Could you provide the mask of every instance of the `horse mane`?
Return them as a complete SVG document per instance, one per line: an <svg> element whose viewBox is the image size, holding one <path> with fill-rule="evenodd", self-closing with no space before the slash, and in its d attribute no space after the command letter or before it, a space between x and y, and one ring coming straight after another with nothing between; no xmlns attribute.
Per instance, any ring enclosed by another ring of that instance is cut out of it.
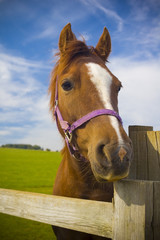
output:
<svg viewBox="0 0 160 240"><path fill-rule="evenodd" d="M84 41L75 40L68 43L64 53L61 53L59 52L55 54L56 58L58 55L58 60L51 74L51 78L49 87L48 92L50 96L50 110L53 114L54 113L55 97L55 89L57 76L59 75L67 69L73 61L74 60L82 56L88 57L94 54L98 55L95 48L91 46L92 47L88 47Z"/></svg>

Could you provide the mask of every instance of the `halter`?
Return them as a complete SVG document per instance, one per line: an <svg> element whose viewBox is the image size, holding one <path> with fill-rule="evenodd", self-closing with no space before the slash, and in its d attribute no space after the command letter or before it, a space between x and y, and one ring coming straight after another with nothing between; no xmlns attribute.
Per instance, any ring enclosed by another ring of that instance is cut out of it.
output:
<svg viewBox="0 0 160 240"><path fill-rule="evenodd" d="M63 120L63 118L59 109L58 104L58 81L56 78L55 100L55 108L54 113L56 120L57 125L58 125L58 121L63 131L65 136L65 140L70 153L73 157L80 159L86 159L79 153L79 149L78 151L73 143L71 143L72 139L72 134L74 130L78 128L91 119L101 115L110 115L116 117L122 125L122 120L118 113L113 110L109 109L101 109L95 110L89 113L71 124L70 125L67 121Z"/></svg>

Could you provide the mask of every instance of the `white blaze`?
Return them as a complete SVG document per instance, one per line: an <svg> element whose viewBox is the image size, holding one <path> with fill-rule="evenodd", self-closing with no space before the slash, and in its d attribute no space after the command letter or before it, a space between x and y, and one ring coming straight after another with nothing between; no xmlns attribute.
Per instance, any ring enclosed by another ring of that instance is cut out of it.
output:
<svg viewBox="0 0 160 240"><path fill-rule="evenodd" d="M87 63L86 66L87 66L89 75L91 80L95 86L99 94L99 96L104 105L105 108L108 109L114 110L111 101L111 91L112 77L110 73L104 68L99 65L100 64L92 63ZM124 141L123 140L119 129L119 125L118 120L117 118L113 116L109 116L110 121L117 134L118 140L120 142Z"/></svg>

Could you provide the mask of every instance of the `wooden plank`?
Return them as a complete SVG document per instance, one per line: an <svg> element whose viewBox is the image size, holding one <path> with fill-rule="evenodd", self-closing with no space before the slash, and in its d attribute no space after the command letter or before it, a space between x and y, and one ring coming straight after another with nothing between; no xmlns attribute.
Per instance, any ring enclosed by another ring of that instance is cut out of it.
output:
<svg viewBox="0 0 160 240"><path fill-rule="evenodd" d="M150 131L148 131L147 134L147 142L148 160L148 180L151 180L160 181L160 156L158 143L160 140L159 141L160 132Z"/></svg>
<svg viewBox="0 0 160 240"><path fill-rule="evenodd" d="M160 131L156 131L156 133L157 145L159 157L160 159Z"/></svg>
<svg viewBox="0 0 160 240"><path fill-rule="evenodd" d="M132 162L130 168L130 170L128 178L131 179L137 179L137 163L136 159L138 159L138 153L137 148L138 150L137 141L137 132L135 131L130 131L130 134L129 134L132 141L133 147L133 157Z"/></svg>
<svg viewBox="0 0 160 240"><path fill-rule="evenodd" d="M113 208L113 204L111 203L102 202L68 198L55 196L42 194L25 192L13 190L4 189L0 189L0 212L3 213L28 219L37 221L57 226L79 231L93 234L110 238L112 238L112 230Z"/></svg>
<svg viewBox="0 0 160 240"><path fill-rule="evenodd" d="M147 136L145 131L137 131L139 132L134 131L130 133L131 139L132 139L134 155L133 161L131 165L130 173L128 178L131 179L147 180L148 178L148 159L147 140Z"/></svg>
<svg viewBox="0 0 160 240"><path fill-rule="evenodd" d="M153 205L154 199L154 182L152 181L143 181L145 185L145 204L144 202L145 206L145 240L154 240L153 223L154 207L154 203Z"/></svg>
<svg viewBox="0 0 160 240"><path fill-rule="evenodd" d="M131 138L133 145L133 160L130 168L130 172L128 178L131 179L143 179L147 180L148 176L148 166L146 142L146 132L149 131L153 130L153 127L151 126L129 126L129 137Z"/></svg>
<svg viewBox="0 0 160 240"><path fill-rule="evenodd" d="M135 132L140 131L153 131L153 126L145 126L131 125L133 126L129 126L129 134L134 131L137 131Z"/></svg>
<svg viewBox="0 0 160 240"><path fill-rule="evenodd" d="M154 240L159 240L160 238L160 182L156 181L158 182L154 182L154 200L153 204L154 208L154 214L153 221L152 225L154 233Z"/></svg>
<svg viewBox="0 0 160 240"><path fill-rule="evenodd" d="M151 225L152 221L153 213L153 182L146 181L126 180L115 182L114 187L114 217L113 240L152 240L153 238L153 233Z"/></svg>
<svg viewBox="0 0 160 240"><path fill-rule="evenodd" d="M147 133L144 131L139 131L141 132L137 132L137 143L138 147L137 148L138 154L138 158L136 159L137 163L137 170L136 168L137 174L137 179L144 180L148 180L148 157L147 140Z"/></svg>

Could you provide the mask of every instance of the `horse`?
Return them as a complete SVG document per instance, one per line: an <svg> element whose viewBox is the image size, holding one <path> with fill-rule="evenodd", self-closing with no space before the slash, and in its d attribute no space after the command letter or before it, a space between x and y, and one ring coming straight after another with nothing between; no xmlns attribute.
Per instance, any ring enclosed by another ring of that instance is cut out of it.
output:
<svg viewBox="0 0 160 240"><path fill-rule="evenodd" d="M118 93L122 86L121 82L112 73L106 65L107 60L111 51L111 40L110 35L106 27L105 27L101 36L95 48L87 46L85 40L79 41L72 31L70 22L61 31L59 39L59 45L58 60L51 74L51 78L49 87L50 101L50 108L56 121L60 133L65 140L65 143L62 152L63 157L59 167L54 185L53 194L55 195L76 198L111 202L113 197L113 182L126 177L128 175L132 157L132 144L123 127L121 119L118 112ZM92 240L109 239L106 238L58 227L52 227L58 240Z"/></svg>

